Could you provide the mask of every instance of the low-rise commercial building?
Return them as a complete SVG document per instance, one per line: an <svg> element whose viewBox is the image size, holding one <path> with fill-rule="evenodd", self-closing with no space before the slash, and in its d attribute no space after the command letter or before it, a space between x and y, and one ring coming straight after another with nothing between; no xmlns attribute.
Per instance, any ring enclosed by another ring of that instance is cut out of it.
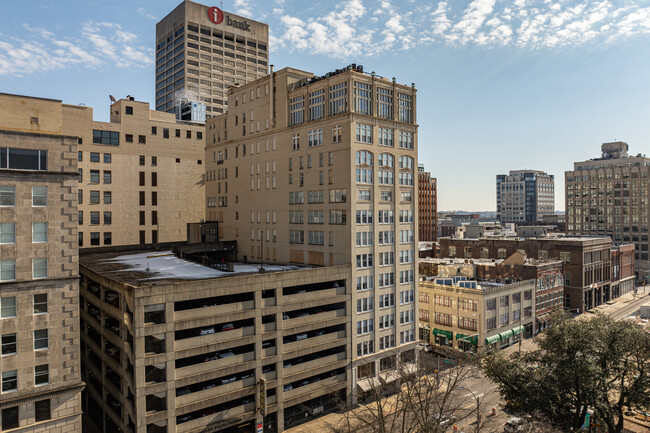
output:
<svg viewBox="0 0 650 433"><path fill-rule="evenodd" d="M473 239L460 239L444 238L440 239L441 253L440 257L475 259L483 258L504 259L519 251L532 258L545 259L558 259L564 262L564 307L581 313L618 297L634 289L634 274L629 275L631 263L625 258L626 276L621 273L615 278L612 274L612 250L618 251L621 246L613 245L609 237L549 237L523 239L514 237L490 239L485 238ZM624 253L629 249L623 248Z"/></svg>
<svg viewBox="0 0 650 433"><path fill-rule="evenodd" d="M234 263L232 272L225 272L176 257L169 251L118 251L81 255L81 288L82 360L87 389L84 412L100 432L220 432L236 425L245 432L256 432L258 423L263 423L265 431L281 431L299 421L327 410L346 399L352 387L350 370L353 347L351 343L351 270L349 265L311 268L302 266L264 265L265 271L259 272L260 265ZM232 252L232 243L221 243L216 248ZM392 369L399 362L393 358Z"/></svg>
<svg viewBox="0 0 650 433"><path fill-rule="evenodd" d="M526 328L532 328L535 318L535 305L534 300L535 280L530 280L507 283L469 280L463 275L429 277L419 283L419 309L420 339L433 344L451 347L465 351L496 350L510 346L523 338Z"/></svg>

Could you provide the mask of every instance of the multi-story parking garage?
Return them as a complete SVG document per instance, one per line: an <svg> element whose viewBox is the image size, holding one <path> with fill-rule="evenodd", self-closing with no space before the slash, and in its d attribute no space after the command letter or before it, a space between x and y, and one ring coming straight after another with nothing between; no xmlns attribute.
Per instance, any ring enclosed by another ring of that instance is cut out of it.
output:
<svg viewBox="0 0 650 433"><path fill-rule="evenodd" d="M259 273L259 265L235 264L233 272L225 272L175 257L171 252L141 251L115 251L88 254L81 257L81 308L83 376L88 385L83 403L87 421L95 423L98 431L170 432L227 431L234 426L250 432L264 422L264 431L278 431L326 410L345 398L350 379L350 266L308 267L273 265Z"/></svg>

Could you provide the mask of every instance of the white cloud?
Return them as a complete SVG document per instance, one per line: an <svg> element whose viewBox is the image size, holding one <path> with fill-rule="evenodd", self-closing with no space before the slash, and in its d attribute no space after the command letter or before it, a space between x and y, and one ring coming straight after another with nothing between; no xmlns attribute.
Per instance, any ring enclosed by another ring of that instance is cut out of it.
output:
<svg viewBox="0 0 650 433"><path fill-rule="evenodd" d="M137 9L138 14L147 18L148 19L157 21L158 19L157 17L153 15L148 13L145 8L141 7Z"/></svg>
<svg viewBox="0 0 650 433"><path fill-rule="evenodd" d="M236 9L236 13L243 16L253 16L252 7L248 0L235 0L234 5Z"/></svg>
<svg viewBox="0 0 650 433"><path fill-rule="evenodd" d="M23 28L28 32L22 37L10 37L0 34L0 75L22 76L42 72L69 68L73 66L90 67L98 67L105 64L112 64L119 67L149 68L153 66L153 49L142 45L135 34L122 28L119 24L107 22L98 23L90 21L83 24L76 34L61 36L49 30L24 24Z"/></svg>

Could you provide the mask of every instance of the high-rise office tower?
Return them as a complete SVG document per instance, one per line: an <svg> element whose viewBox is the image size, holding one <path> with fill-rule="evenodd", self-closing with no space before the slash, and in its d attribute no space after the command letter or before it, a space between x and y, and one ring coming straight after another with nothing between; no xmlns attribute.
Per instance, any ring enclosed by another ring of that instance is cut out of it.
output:
<svg viewBox="0 0 650 433"><path fill-rule="evenodd" d="M534 223L542 220L543 216L554 214L554 176L538 170L511 170L508 175L502 174L496 176L497 206L497 218L503 223Z"/></svg>
<svg viewBox="0 0 650 433"><path fill-rule="evenodd" d="M609 235L615 243L633 243L635 247L635 267L638 278L650 279L648 224L650 186L648 180L650 173L650 158L640 154L633 156L628 155L628 144L624 142L602 143L602 157L574 163L574 170L565 172L567 233L571 235Z"/></svg>
<svg viewBox="0 0 650 433"><path fill-rule="evenodd" d="M435 242L437 239L437 191L436 186L437 182L436 178L432 177L431 173L424 171L424 166L419 164L418 169L418 220L419 242Z"/></svg>
<svg viewBox="0 0 650 433"><path fill-rule="evenodd" d="M238 241L238 259L323 266L352 263L351 312L352 389L355 395L362 393L385 372L414 356L417 302L415 295L417 242L417 148L416 89L375 75L364 73L361 66L351 65L319 77L296 69L286 68L240 87L231 87L228 97L229 109L227 114L210 119L206 125L207 219L219 221L224 239Z"/></svg>
<svg viewBox="0 0 650 433"><path fill-rule="evenodd" d="M234 84L244 84L268 74L268 44L269 38L268 25L212 7L185 0L156 25L156 110L174 113L180 120L200 121L225 112L227 108L227 89Z"/></svg>

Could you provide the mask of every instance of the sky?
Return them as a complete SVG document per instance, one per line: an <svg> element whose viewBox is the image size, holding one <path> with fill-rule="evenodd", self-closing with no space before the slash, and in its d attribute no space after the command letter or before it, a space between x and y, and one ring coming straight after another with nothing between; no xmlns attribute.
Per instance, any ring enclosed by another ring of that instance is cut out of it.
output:
<svg viewBox="0 0 650 433"><path fill-rule="evenodd" d="M525 168L545 171L556 176L556 210L564 210L564 171L572 169L573 163L600 156L600 143L617 140L627 141L633 154L650 152L650 1L524 0L423 1L419 0L349 0L327 1L283 0L227 0L210 5L266 23L270 26L270 61L278 70L288 65L320 75L355 62L366 69L404 84L416 83L419 161L438 181L438 210L492 210L496 208L495 176L512 170ZM110 94L118 98L130 95L153 104L155 23L180 4L180 0L44 1L0 1L0 92L59 99L66 103L93 106L95 120L108 121Z"/></svg>

